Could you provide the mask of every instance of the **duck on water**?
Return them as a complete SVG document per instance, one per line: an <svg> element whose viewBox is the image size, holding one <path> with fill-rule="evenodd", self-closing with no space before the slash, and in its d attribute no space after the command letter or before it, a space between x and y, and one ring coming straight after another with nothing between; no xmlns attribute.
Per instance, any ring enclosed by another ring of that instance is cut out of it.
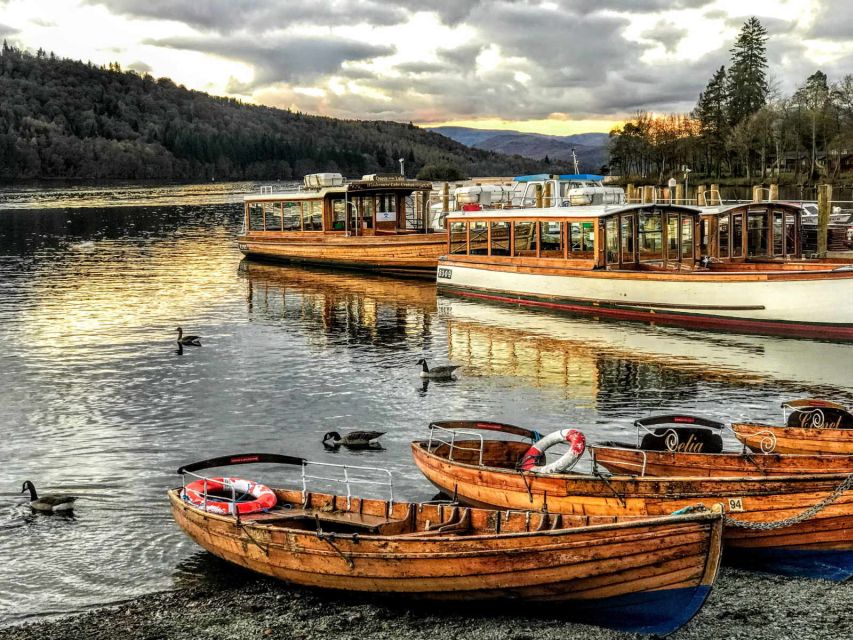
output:
<svg viewBox="0 0 853 640"><path fill-rule="evenodd" d="M31 481L28 480L23 483L21 494L28 490L30 493L30 507L37 511L48 513L69 513L73 510L75 502L77 498L72 496L55 494L51 495L38 496L35 486Z"/></svg>

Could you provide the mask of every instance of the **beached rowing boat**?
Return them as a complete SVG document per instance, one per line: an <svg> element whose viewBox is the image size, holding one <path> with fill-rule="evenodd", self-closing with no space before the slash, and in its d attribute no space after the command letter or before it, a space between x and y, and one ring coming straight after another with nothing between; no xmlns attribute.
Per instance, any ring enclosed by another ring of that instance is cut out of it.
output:
<svg viewBox="0 0 853 640"><path fill-rule="evenodd" d="M202 469L249 463L280 463L302 465L304 480L312 464L300 458L267 454L241 454L188 465L178 471L191 481L168 492L173 517L186 534L211 553L240 566L300 585L347 591L466 601L514 600L523 602L528 616L541 604L550 614L627 631L666 634L686 623L701 607L717 575L722 535L721 513L708 511L650 519L484 510L452 504L412 503L309 492L305 490L272 489L240 479L204 478L193 473ZM324 476L329 477L332 468L346 469L350 483L357 473L388 472L364 467L323 464ZM276 504L256 512L254 501L268 501L272 492Z"/></svg>

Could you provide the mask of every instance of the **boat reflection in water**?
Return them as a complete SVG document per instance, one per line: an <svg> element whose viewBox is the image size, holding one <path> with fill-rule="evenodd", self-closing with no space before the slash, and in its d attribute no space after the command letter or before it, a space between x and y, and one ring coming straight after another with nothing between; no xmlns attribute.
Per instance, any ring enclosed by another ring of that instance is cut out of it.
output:
<svg viewBox="0 0 853 640"><path fill-rule="evenodd" d="M642 324L570 317L462 300L456 297L438 296L439 314L447 325L450 358L463 365L474 375L505 375L522 377L540 386L563 386L576 398L593 402L613 394L612 386L629 385L642 392L655 388L681 395L689 407L694 385L705 382L755 386L778 386L779 402L792 392L849 397L853 391L849 374L849 364L853 359L853 344L808 340L796 340L757 335L721 334Z"/></svg>
<svg viewBox="0 0 853 640"><path fill-rule="evenodd" d="M337 271L320 268L261 263L244 259L238 269L247 282L246 302L253 317L271 321L287 320L292 328L305 330L314 340L320 334L330 340L342 339L346 342L391 346L404 342L420 342L431 333L431 326L437 309L434 283L364 273Z"/></svg>

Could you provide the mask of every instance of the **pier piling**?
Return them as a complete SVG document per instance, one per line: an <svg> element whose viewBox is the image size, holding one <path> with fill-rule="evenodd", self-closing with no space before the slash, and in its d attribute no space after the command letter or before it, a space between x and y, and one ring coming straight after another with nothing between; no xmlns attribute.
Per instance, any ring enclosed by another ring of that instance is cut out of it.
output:
<svg viewBox="0 0 853 640"><path fill-rule="evenodd" d="M828 242L828 228L831 206L832 186L828 184L823 184L818 187L818 223L817 250L819 259L826 258Z"/></svg>

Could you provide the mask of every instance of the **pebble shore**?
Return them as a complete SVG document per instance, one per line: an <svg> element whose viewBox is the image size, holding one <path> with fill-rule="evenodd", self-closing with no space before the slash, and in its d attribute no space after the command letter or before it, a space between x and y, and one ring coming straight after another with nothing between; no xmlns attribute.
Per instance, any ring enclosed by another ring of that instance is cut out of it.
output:
<svg viewBox="0 0 853 640"><path fill-rule="evenodd" d="M450 640L458 637L467 640L569 640L574 639L611 640L640 637L572 623L556 617L535 617L516 607L512 614L492 615L487 608L473 612L440 604L424 605L387 604L300 589L262 578L240 576L229 585L198 585L176 591L151 594L121 603L47 621L39 621L0 629L3 640L242 640L254 639L311 640L400 640ZM678 640L732 639L757 640L784 639L803 640L850 637L850 615L853 610L853 584L786 578L725 568L706 605L688 625L669 637ZM492 605L494 611L506 611L506 606Z"/></svg>

